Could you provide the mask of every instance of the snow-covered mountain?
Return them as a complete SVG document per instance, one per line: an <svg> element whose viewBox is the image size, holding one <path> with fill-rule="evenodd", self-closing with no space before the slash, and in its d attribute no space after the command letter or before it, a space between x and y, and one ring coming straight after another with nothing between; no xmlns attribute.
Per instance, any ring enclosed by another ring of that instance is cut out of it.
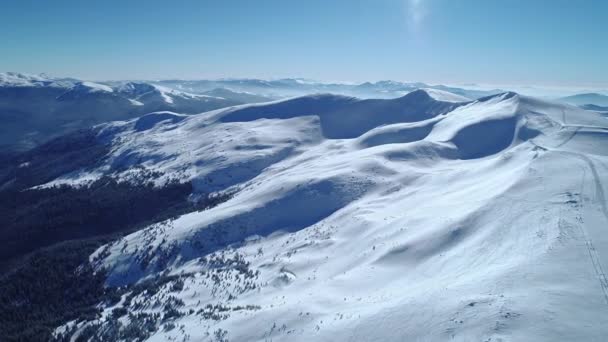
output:
<svg viewBox="0 0 608 342"><path fill-rule="evenodd" d="M608 114L608 106L604 106L606 107L591 104L581 105L580 107L587 110L598 112L605 114Z"/></svg>
<svg viewBox="0 0 608 342"><path fill-rule="evenodd" d="M145 340L238 341L513 341L602 340L608 333L608 284L605 272L608 266L608 212L604 180L608 178L608 120L597 113L507 92L471 101L441 90L416 90L396 99L364 99L335 95L313 95L261 104L243 105L190 116L169 112L153 113L131 120L103 124L90 129L96 145L103 146L103 157L71 165L51 159L19 159L20 171L34 175L56 170L37 181L41 188L59 184L83 186L103 176L136 183L152 181L159 188L176 181L193 183L190 201L216 197L224 198L217 206L150 225L99 248L88 261L112 289L120 286L120 298L99 302L102 314L90 320L76 320L56 329L57 336L91 337L114 340L135 336ZM62 144L62 154L79 154L79 144Z"/></svg>
<svg viewBox="0 0 608 342"><path fill-rule="evenodd" d="M51 77L44 74L34 75L7 72L0 74L0 111L5 123L0 131L0 145L6 154L27 150L62 134L103 122L133 118L148 113L158 111L169 111L187 114L193 114L240 104L265 102L278 99L320 93L330 93L367 98L396 98L420 88L443 90L471 99L497 93L499 90L482 91L418 83L409 83L390 81L357 84L343 83L328 83L295 78L274 80L244 79L197 80L123 81L91 82L68 78Z"/></svg>
<svg viewBox="0 0 608 342"><path fill-rule="evenodd" d="M199 113L218 108L252 102L260 102L271 100L260 97L253 99L234 94L234 98L225 93L223 97L200 94L192 94L144 82L129 82L114 86L106 84L69 79L52 78L45 75L27 75L15 73L0 73L0 113L4 123L0 129L0 144L6 152L12 150L21 151L38 145L52 138L77 129L108 121L130 119L153 111L169 110L189 114Z"/></svg>
<svg viewBox="0 0 608 342"><path fill-rule="evenodd" d="M603 94L595 93L582 93L584 94L579 94L563 97L558 99L558 101L574 105L583 106L585 105L608 106L608 96Z"/></svg>
<svg viewBox="0 0 608 342"><path fill-rule="evenodd" d="M178 90L198 93L202 93L217 88L228 89L233 91L256 94L276 98L294 97L317 93L329 93L366 98L397 98L417 89L422 88L443 90L469 98L474 99L503 92L497 89L487 90L466 89L441 85L430 85L419 82L403 82L387 80L383 81L358 83L330 82L322 82L298 78L288 78L275 80L241 79L199 80L162 80L155 83Z"/></svg>
<svg viewBox="0 0 608 342"><path fill-rule="evenodd" d="M241 92L235 92L225 88L215 88L204 92L201 94L216 97L227 98L241 101L243 103L252 103L269 102L272 98L261 96L262 95L257 95L253 93Z"/></svg>

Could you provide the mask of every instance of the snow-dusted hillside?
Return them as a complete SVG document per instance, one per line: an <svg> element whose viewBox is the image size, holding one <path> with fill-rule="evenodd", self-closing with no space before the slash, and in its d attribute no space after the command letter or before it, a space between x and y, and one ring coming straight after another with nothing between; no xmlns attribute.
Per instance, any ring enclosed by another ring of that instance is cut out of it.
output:
<svg viewBox="0 0 608 342"><path fill-rule="evenodd" d="M4 123L0 128L0 145L4 151L22 151L36 146L52 138L78 129L113 120L124 120L159 110L169 110L187 114L199 113L214 109L252 102L260 102L265 99L259 97L255 99L244 97L239 94L224 93L223 97L189 93L144 82L124 82L112 87L106 84L70 79L53 78L45 75L29 75L14 73L0 73L0 115Z"/></svg>
<svg viewBox="0 0 608 342"><path fill-rule="evenodd" d="M121 331L137 332L151 341L512 341L603 340L608 334L608 283L605 272L608 266L608 211L605 194L608 175L608 120L596 113L510 93L459 103L456 95L420 90L392 100L367 100L331 95L308 96L258 105L246 105L189 116L164 111L132 120L107 124L94 128L99 140L109 144L109 154L99 163L61 176L51 183L83 184L104 174L129 180L151 177L159 187L172 178L196 184L191 199L225 192L233 196L218 206L155 224L100 248L89 260L98 271L107 270L107 286L129 286L116 304L101 304L104 314L94 322L71 323L58 329L56 333L117 339Z"/></svg>

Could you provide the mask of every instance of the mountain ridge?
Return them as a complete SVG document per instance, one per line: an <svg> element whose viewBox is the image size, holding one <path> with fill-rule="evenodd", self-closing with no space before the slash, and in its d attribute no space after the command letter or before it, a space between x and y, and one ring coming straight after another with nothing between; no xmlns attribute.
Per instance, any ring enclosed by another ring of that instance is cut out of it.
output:
<svg viewBox="0 0 608 342"><path fill-rule="evenodd" d="M438 341L451 336L477 340L508 336L550 340L558 337L553 324L534 319L528 324L523 317L542 317L542 310L551 310L560 321L580 324L582 310L607 310L600 285L588 259L573 257L589 253L581 242L591 238L603 250L601 225L588 225L576 220L579 214L591 223L608 220L598 211L602 198L594 199L602 185L598 179L607 174L605 155L597 148L608 142L606 119L594 113L509 92L459 104L443 111L433 111L434 106L421 106L421 99L437 102L423 90L389 101L416 109L396 122L377 121L372 125L354 119L356 115L382 117L385 103L330 95L317 95L221 110L156 125L139 138L129 131L133 122L120 124L128 138L112 149L119 156L125 151L148 168L170 174L187 164L179 178L193 180L194 193L232 193L230 199L204 212L194 212L154 225L102 247L89 257L95 269L108 271L107 285L120 286L152 281L162 273L181 277L182 290L161 290L159 294L136 295L148 304L170 293L184 302L175 307L184 314L174 321L185 326L184 333L201 338L221 328L231 340L262 340L271 336L277 340L336 339L355 328L361 338L427 338ZM347 136L328 136L323 119L342 112L344 121L358 122L360 127ZM232 312L225 318L193 320L187 310L197 311L207 304L251 308ZM171 130L180 132L178 145L194 136L207 141L185 146L183 152L173 155ZM571 331L570 336L598 337L605 332L599 315L593 329ZM411 324L388 336L374 327L381 321L396 327L405 320ZM553 299L560 294L588 303L584 309ZM182 334L158 329L148 337L152 341ZM566 225L586 230L586 238L578 234L563 237ZM560 278L560 287L553 287L556 273L561 277L577 267L582 267L575 277ZM127 304L126 311L149 314L157 311ZM582 167L587 169L591 179L572 171ZM243 273L230 266L245 261ZM150 148L148 152L132 154L138 148ZM537 299L534 306L527 302L530 295ZM104 308L108 313L121 305ZM273 330L273 323L286 329ZM188 157L174 162L187 151ZM501 330L493 329L498 319ZM153 142L162 142L161 150ZM541 207L531 211L529 205Z"/></svg>
<svg viewBox="0 0 608 342"><path fill-rule="evenodd" d="M61 137L23 153L0 170L0 185L35 202L21 210L61 210L61 217L108 222L106 229L116 234L84 248L81 269L88 271L80 280L96 295L85 303L72 303L78 311L94 303L94 313L78 319L66 314L52 333L55 339L89 339L161 341L171 339L209 340L218 336L232 341L297 340L338 340L346 337L368 340L495 340L501 339L551 341L558 339L597 340L607 333L608 290L603 281L608 258L604 227L608 224L605 193L608 164L608 123L602 114L509 91L471 100L433 89L417 89L391 99L373 99L323 93L215 109L192 116L165 110L130 119L104 123ZM69 222L52 228L68 236L84 232ZM24 251L29 246L9 235L9 240ZM124 222L112 222L109 209ZM83 208L69 217L69 207ZM39 227L29 233L38 241ZM103 201L115 197L114 208ZM103 212L104 221L94 217Z"/></svg>

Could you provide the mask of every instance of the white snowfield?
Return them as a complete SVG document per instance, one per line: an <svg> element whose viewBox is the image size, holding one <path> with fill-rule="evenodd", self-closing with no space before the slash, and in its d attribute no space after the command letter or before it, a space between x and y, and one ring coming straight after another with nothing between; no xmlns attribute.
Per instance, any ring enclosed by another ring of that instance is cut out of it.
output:
<svg viewBox="0 0 608 342"><path fill-rule="evenodd" d="M423 89L428 95L434 99L439 101L450 102L465 102L470 101L472 100L468 98L460 95L455 94L445 91L437 89L427 88L423 88Z"/></svg>
<svg viewBox="0 0 608 342"><path fill-rule="evenodd" d="M608 210L605 195L608 183L608 120L596 113L509 93L458 104L458 96L420 89L394 100L366 100L330 95L315 95L256 105L247 105L190 116L167 112L153 113L136 120L105 125L99 135L112 143L112 154L102 167L92 172L68 175L54 182L80 182L111 171L127 179L136 173L131 166L164 173L156 179L158 185L170 179L193 180L197 190L193 197L210 191L235 192L231 199L213 208L153 225L98 250L90 259L96 268L109 270L108 285L126 285L165 274L182 275L184 288L172 291L169 284L155 294L143 292L126 307L130 313L161 313L169 294L183 301L183 316L172 319L176 328L159 327L148 340L314 341L608 341ZM98 323L106 324L111 311L122 304L106 308ZM220 313L220 318L206 316L210 309ZM242 264L256 276L244 274ZM219 304L228 309L208 308Z"/></svg>
<svg viewBox="0 0 608 342"><path fill-rule="evenodd" d="M32 74L26 74L14 72L0 72L0 87L67 87L74 83L75 80L63 78L56 78L43 74L36 75Z"/></svg>
<svg viewBox="0 0 608 342"><path fill-rule="evenodd" d="M170 104L173 104L176 98L187 99L200 99L204 101L213 100L224 100L223 98L210 96L199 94L193 94L184 92L153 84L133 82L127 82L116 87L117 91L126 95L135 101L142 99L150 100L151 98L158 97L160 101Z"/></svg>
<svg viewBox="0 0 608 342"><path fill-rule="evenodd" d="M44 75L37 75L25 74L13 72L2 72L0 75L0 85L9 85L14 86L25 85L30 86L39 82L52 81Z"/></svg>

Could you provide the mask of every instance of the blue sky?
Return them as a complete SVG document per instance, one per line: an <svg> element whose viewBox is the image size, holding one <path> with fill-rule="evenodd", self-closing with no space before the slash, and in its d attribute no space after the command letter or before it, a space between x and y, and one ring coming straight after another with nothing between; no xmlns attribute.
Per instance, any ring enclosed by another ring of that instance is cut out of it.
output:
<svg viewBox="0 0 608 342"><path fill-rule="evenodd" d="M465 83L576 86L606 86L608 82L608 1L526 0L495 1L491 0L258 0L137 1L133 0L79 1L57 0L50 1L4 0L0 3L0 66L2 70L96 79L125 79L255 77L263 78L300 77L331 81L359 81L388 79L437 83Z"/></svg>

